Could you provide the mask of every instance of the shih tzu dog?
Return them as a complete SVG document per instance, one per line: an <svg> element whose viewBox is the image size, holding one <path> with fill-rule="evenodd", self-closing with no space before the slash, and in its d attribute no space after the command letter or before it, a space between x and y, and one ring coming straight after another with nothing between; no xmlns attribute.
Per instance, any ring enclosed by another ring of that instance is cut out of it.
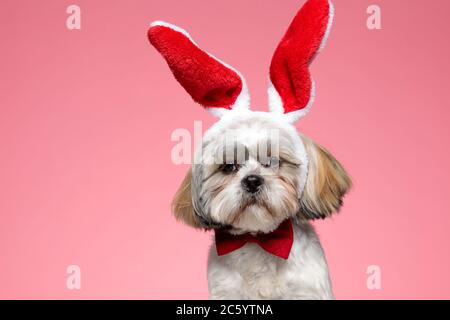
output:
<svg viewBox="0 0 450 320"><path fill-rule="evenodd" d="M298 134L293 124L308 112L314 100L315 87L308 68L319 51L323 48L331 27L334 12L332 4L326 0L308 0L297 14L276 50L270 66L269 105L270 112L254 112L249 109L249 97L245 80L239 72L198 47L186 31L173 25L159 21L152 23L148 33L150 41L166 60L176 78L192 97L220 120L207 131L195 155L193 164L174 198L173 211L178 219L193 227L215 231L215 241L211 248L208 263L208 282L211 299L334 299L324 253L310 220L326 218L340 209L343 197L352 184L345 170L329 152L305 136Z"/></svg>

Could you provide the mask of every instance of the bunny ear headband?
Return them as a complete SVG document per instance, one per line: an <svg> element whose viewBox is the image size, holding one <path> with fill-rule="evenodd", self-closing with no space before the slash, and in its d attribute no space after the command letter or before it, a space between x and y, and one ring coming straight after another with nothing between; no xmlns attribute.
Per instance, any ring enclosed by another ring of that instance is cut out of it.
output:
<svg viewBox="0 0 450 320"><path fill-rule="evenodd" d="M309 71L309 66L325 44L331 28L334 11L332 3L328 0L308 0L296 15L274 53L270 67L270 80L268 92L270 113L280 114L288 123L293 123L306 115L313 103L315 92L315 86ZM165 22L157 21L152 23L148 33L148 37L151 43L162 55L178 81L195 101L219 118L234 110L249 109L250 99L245 79L237 70L201 49L185 30Z"/></svg>

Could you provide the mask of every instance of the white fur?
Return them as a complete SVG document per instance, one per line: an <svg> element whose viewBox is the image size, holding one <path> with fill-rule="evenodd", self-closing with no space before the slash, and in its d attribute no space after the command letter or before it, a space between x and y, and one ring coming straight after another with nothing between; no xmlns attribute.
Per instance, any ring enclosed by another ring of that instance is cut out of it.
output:
<svg viewBox="0 0 450 320"><path fill-rule="evenodd" d="M334 299L325 256L317 236L311 225L294 221L294 243L289 258L284 260L268 253L255 244L249 243L240 249L229 254L219 257L216 252L215 243L211 246L208 263L208 284L211 299Z"/></svg>
<svg viewBox="0 0 450 320"><path fill-rule="evenodd" d="M284 107L282 99L280 95L273 84L269 76L268 96L268 101L269 111L273 113L282 114L284 113Z"/></svg>

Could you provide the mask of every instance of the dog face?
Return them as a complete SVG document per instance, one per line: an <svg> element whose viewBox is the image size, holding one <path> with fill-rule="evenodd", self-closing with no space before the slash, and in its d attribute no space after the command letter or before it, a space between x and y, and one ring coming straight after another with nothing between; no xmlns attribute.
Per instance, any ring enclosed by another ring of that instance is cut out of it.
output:
<svg viewBox="0 0 450 320"><path fill-rule="evenodd" d="M202 228L227 228L231 233L258 232L270 232L286 219L296 216L301 219L310 219L325 218L340 208L344 194L350 186L350 180L342 166L325 150L308 139L295 133L290 125L280 125L281 122L254 116L248 119L229 121L229 124L213 128L214 133L206 136L190 171L174 199L173 208L177 217L192 226Z"/></svg>
<svg viewBox="0 0 450 320"><path fill-rule="evenodd" d="M195 186L198 191L195 195L195 200L199 212L203 212L205 219L210 221L214 225L229 226L233 232L268 232L277 227L279 223L298 211L299 207L299 194L300 160L296 157L293 148L294 144L287 132L272 122L258 119L239 122L223 130L223 133L203 147L203 162L192 171L200 177L193 179L201 183Z"/></svg>

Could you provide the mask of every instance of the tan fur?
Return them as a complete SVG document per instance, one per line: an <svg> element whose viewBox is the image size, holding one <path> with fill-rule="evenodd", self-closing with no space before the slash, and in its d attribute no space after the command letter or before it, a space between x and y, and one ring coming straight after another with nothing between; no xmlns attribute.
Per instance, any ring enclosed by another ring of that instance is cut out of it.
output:
<svg viewBox="0 0 450 320"><path fill-rule="evenodd" d="M177 220L179 220L192 227L197 228L201 228L201 225L195 212L192 201L191 187L192 173L192 169L190 169L184 179L181 185L175 195L172 204L172 210Z"/></svg>
<svg viewBox="0 0 450 320"><path fill-rule="evenodd" d="M325 218L329 216L334 212L338 212L342 204L342 199L345 194L351 187L351 180L344 168L328 151L308 138L302 137L309 159L309 169L308 176L303 194L301 200L302 213L304 217L310 219Z"/></svg>

